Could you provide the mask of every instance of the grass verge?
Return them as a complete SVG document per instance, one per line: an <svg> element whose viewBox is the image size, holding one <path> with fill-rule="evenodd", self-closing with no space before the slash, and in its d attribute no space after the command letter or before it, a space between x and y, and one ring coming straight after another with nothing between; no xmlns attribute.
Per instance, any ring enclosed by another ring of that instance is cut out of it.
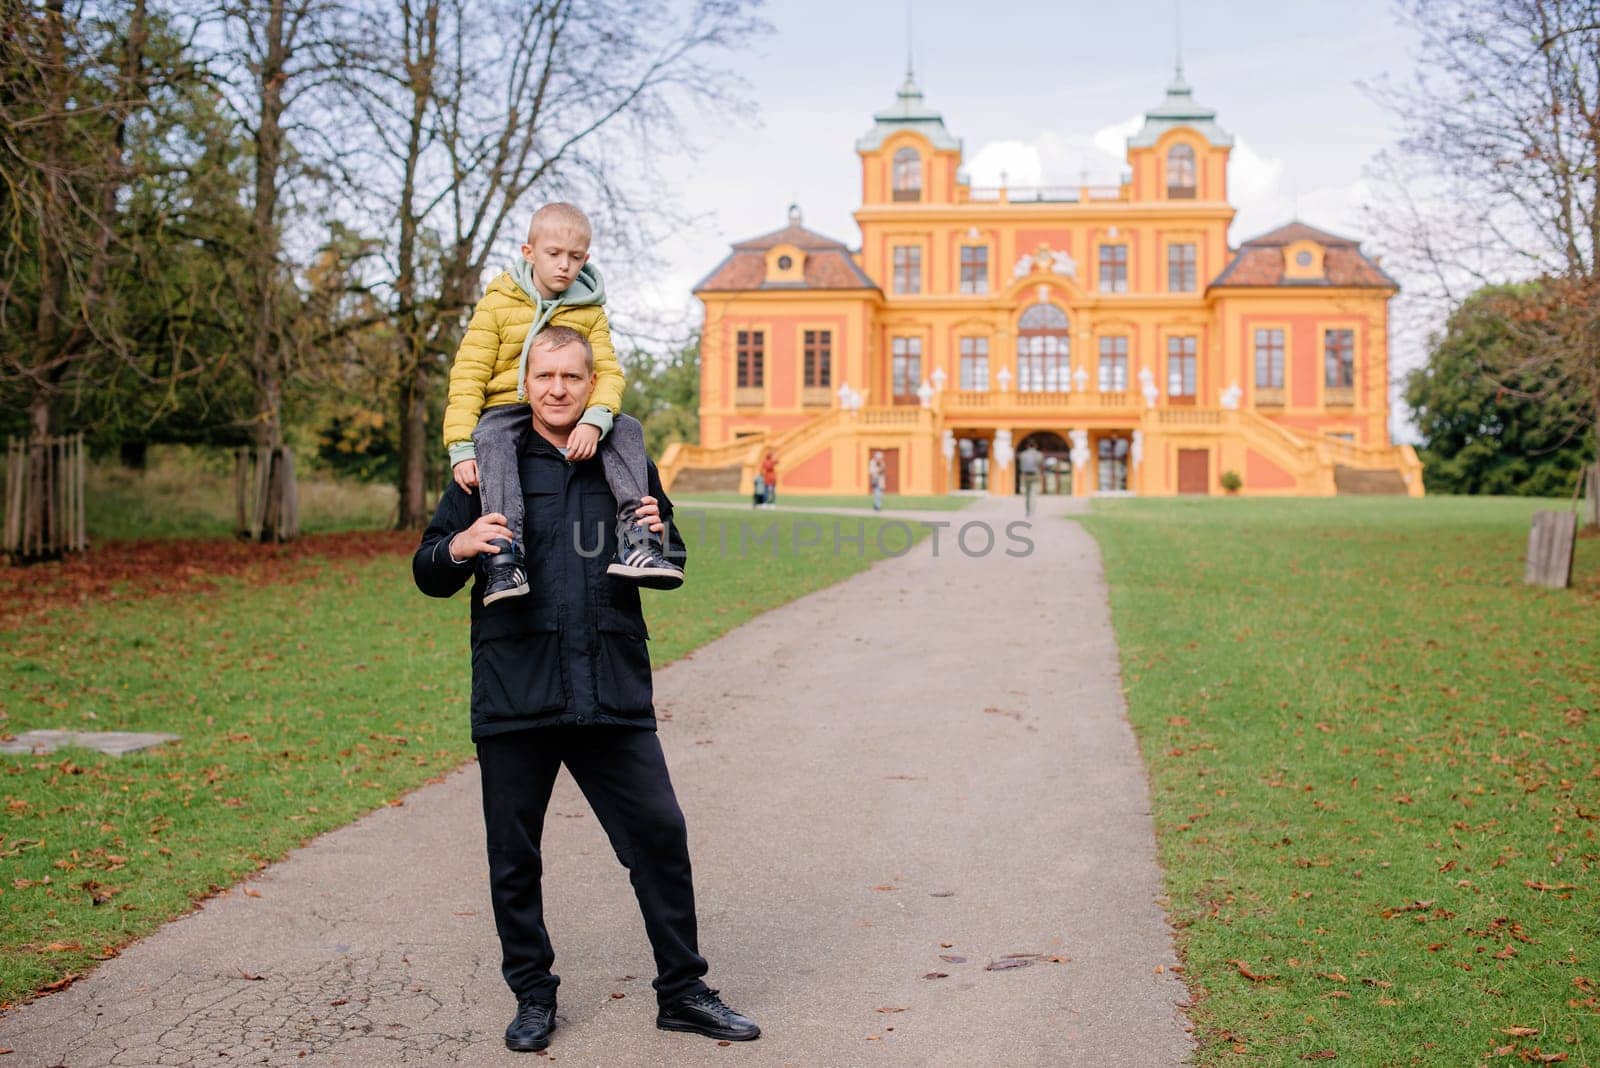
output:
<svg viewBox="0 0 1600 1068"><path fill-rule="evenodd" d="M1099 501L1085 522L1103 551L1131 714L1150 773L1159 845L1206 1063L1491 1064L1501 1059L1600 1063L1600 539L1580 540L1574 591L1545 591L1520 585L1530 510L1552 502L1442 498L1305 501Z"/></svg>
<svg viewBox="0 0 1600 1068"><path fill-rule="evenodd" d="M69 979L130 941L319 833L333 829L454 768L471 755L467 718L468 665L465 594L446 602L424 598L411 586L408 555L363 560L300 562L291 582L261 586L229 578L215 591L122 603L104 602L0 632L0 729L13 734L36 728L163 731L182 735L180 742L118 759L79 749L38 756L0 755L0 1006ZM842 552L795 529L806 517L777 513L700 522L683 509L683 531L690 546L690 584L674 594L646 593L654 660L662 664L766 610L842 579L878 560L877 520L841 520L865 535Z"/></svg>

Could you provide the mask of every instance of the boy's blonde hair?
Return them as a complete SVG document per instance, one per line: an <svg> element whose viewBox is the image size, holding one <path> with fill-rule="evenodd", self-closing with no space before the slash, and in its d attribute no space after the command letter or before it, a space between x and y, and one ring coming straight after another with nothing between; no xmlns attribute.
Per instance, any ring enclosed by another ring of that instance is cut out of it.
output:
<svg viewBox="0 0 1600 1068"><path fill-rule="evenodd" d="M530 347L551 351L556 351L574 344L580 345L584 351L586 369L591 375L594 371L594 356L591 344L583 334L573 328L562 325L553 325L544 327L534 338ZM531 360L529 366L531 371Z"/></svg>
<svg viewBox="0 0 1600 1068"><path fill-rule="evenodd" d="M530 220L528 231L528 243L533 244L537 232L541 226L552 226L569 228L580 231L586 238L592 236L592 228L589 220L583 211L573 204L565 202L551 202L542 206L534 212Z"/></svg>

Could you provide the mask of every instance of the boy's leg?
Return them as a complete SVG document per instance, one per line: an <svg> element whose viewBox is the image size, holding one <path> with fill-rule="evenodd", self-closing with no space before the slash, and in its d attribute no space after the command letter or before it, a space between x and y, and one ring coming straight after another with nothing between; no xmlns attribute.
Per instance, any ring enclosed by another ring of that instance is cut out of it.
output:
<svg viewBox="0 0 1600 1068"><path fill-rule="evenodd" d="M683 569L667 557L662 537L635 523L634 519L640 500L648 491L647 460L641 423L629 416L619 414L599 451L608 484L618 504L618 559L608 567L608 573L652 588L675 589L683 583Z"/></svg>
<svg viewBox="0 0 1600 1068"><path fill-rule="evenodd" d="M531 427L531 409L525 404L507 404L484 409L473 435L479 474L479 488L483 514L497 512L504 515L515 539L514 550L520 555L524 542L524 503L519 471L519 453L526 435Z"/></svg>
<svg viewBox="0 0 1600 1068"><path fill-rule="evenodd" d="M632 522L641 497L648 493L647 457L642 426L635 418L619 413L615 418L612 429L601 444L600 453L608 485L617 501L619 522Z"/></svg>

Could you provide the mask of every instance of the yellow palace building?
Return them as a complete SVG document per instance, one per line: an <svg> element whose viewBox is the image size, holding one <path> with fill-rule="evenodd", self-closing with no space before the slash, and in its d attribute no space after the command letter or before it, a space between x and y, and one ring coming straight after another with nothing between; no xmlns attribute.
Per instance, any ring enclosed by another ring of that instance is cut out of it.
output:
<svg viewBox="0 0 1600 1068"><path fill-rule="evenodd" d="M870 455L884 454L890 493L1017 492L1016 454L1031 443L1044 453L1043 490L1056 493L1213 494L1237 476L1246 494L1422 493L1421 466L1410 446L1394 446L1388 436L1388 304L1398 287L1354 241L1295 222L1230 247L1227 165L1233 139L1195 99L1180 73L1127 144L1127 174L1115 187L982 188L967 182L961 148L910 76L856 145L862 176L859 249L809 230L795 206L783 228L739 243L693 290L703 303L699 445L670 446L661 465L669 488L748 490L764 456L773 453L784 493L866 493Z"/></svg>

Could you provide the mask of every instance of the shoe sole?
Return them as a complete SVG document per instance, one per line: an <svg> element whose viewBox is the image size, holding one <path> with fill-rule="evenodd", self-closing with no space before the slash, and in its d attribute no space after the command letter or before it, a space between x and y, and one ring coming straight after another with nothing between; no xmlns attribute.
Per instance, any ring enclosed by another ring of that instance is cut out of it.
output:
<svg viewBox="0 0 1600 1068"><path fill-rule="evenodd" d="M695 1034L721 1041L749 1041L757 1039L762 1035L758 1027L753 1033L734 1032L702 1027L686 1023L668 1022L658 1019L656 1025L661 1030Z"/></svg>
<svg viewBox="0 0 1600 1068"><path fill-rule="evenodd" d="M656 568L637 567L619 563L608 566L607 574L632 580L648 588L667 590L679 588L683 583L685 578L681 572Z"/></svg>
<svg viewBox="0 0 1600 1068"><path fill-rule="evenodd" d="M498 591L485 595L482 600L483 605L492 604L500 600L518 596L526 595L530 591L530 587L525 583L519 586L506 590Z"/></svg>

